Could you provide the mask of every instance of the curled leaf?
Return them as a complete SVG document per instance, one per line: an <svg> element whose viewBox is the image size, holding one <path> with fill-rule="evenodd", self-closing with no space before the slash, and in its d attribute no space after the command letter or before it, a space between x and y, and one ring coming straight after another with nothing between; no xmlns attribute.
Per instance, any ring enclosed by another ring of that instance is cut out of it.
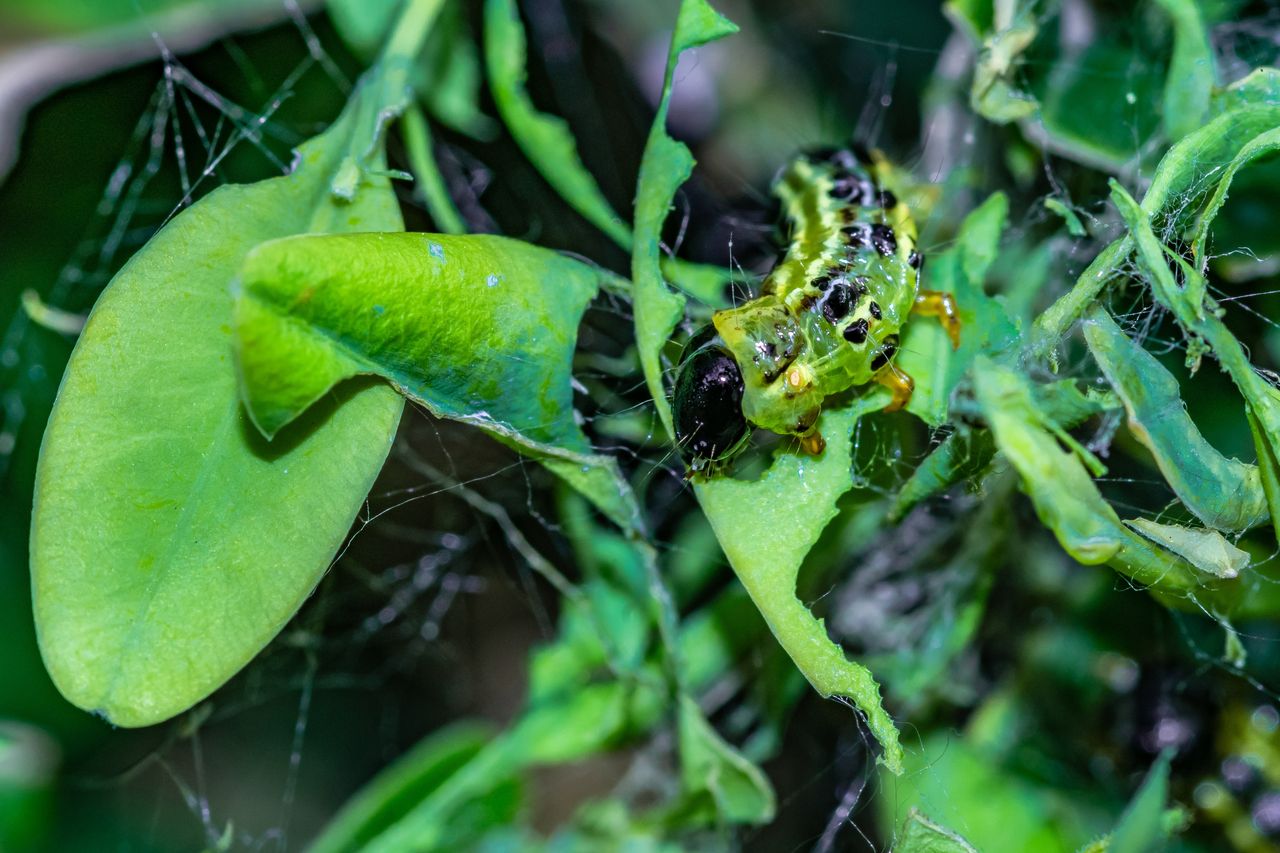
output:
<svg viewBox="0 0 1280 853"><path fill-rule="evenodd" d="M591 267L551 251L503 237L397 233L302 237L264 243L249 255L239 275L235 308L236 348L243 398L254 423L270 437L345 380L356 375L378 375L437 416L472 423L542 462L579 489L616 523L631 529L640 523L632 496L613 459L595 454L575 421L571 385L571 361L581 316L597 291L598 273Z"/></svg>

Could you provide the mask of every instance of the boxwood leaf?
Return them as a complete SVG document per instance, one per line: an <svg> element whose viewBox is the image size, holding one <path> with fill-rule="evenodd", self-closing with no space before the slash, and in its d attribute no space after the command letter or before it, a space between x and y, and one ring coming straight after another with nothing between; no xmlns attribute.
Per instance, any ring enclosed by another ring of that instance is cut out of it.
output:
<svg viewBox="0 0 1280 853"><path fill-rule="evenodd" d="M837 513L836 501L852 487L852 432L860 416L884 408L888 394L878 386L842 405L824 411L818 424L828 442L823 454L814 458L794 450L777 452L770 468L756 481L720 477L695 486L696 494L734 570L781 645L817 691L825 697L843 697L853 702L866 718L870 730L883 747L881 762L895 773L902 771L902 753L896 727L881 703L879 686L867 668L847 658L842 648L830 639L823 624L796 595L800 566L828 523ZM760 519L768 517L771 523L762 526Z"/></svg>
<svg viewBox="0 0 1280 853"><path fill-rule="evenodd" d="M250 248L265 239L313 231L400 229L400 212L385 178L381 138L386 119L402 107L404 67L396 62L370 74L330 130L300 147L292 174L250 185L221 187L173 219L121 270L98 301L70 360L44 439L36 486L31 545L35 613L42 652L52 678L69 701L127 727L151 724L183 711L225 682L275 635L313 589L339 546L388 453L403 403L390 389L367 382L348 383L270 444L253 427L240 404L232 355L230 282Z"/></svg>
<svg viewBox="0 0 1280 853"><path fill-rule="evenodd" d="M619 525L632 530L639 524L638 512L614 459L595 454L574 419L570 365L581 316L597 291L598 274L592 267L557 253L508 238L484 235L462 236L395 233L299 236L262 244L248 255L236 283L235 344L244 401L255 424L271 437L329 393L336 384L356 375L378 375L436 415L473 424L541 461L580 490Z"/></svg>

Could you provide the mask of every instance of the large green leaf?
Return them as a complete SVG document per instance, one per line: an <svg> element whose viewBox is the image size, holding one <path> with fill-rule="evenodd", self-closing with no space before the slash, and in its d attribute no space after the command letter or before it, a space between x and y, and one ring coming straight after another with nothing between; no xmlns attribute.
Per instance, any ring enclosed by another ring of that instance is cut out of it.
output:
<svg viewBox="0 0 1280 853"><path fill-rule="evenodd" d="M351 376L379 375L436 415L474 424L546 464L589 497L615 522L631 530L639 524L631 494L613 459L595 454L575 421L571 385L571 362L581 316L597 291L598 273L590 266L554 252L504 237L376 233L355 235L303 236L265 243L248 255L236 285L236 348L244 399L255 424L270 437Z"/></svg>
<svg viewBox="0 0 1280 853"><path fill-rule="evenodd" d="M240 404L232 355L230 282L250 248L264 239L309 232L401 228L400 212L385 177L382 138L386 121L403 107L407 61L428 29L436 7L429 1L408 5L381 65L367 76L342 115L326 133L301 146L292 174L252 185L222 187L173 219L116 276L95 307L68 366L46 434L37 478L32 533L33 598L41 648L50 674L69 701L125 726L149 725L181 712L225 682L275 635L314 588L346 534L389 450L403 404L391 390L366 382L348 383L270 444L257 433Z"/></svg>

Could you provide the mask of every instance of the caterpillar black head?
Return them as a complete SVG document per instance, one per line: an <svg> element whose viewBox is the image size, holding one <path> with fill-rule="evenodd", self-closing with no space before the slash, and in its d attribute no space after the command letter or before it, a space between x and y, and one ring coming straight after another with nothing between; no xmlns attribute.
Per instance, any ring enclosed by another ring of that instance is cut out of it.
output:
<svg viewBox="0 0 1280 853"><path fill-rule="evenodd" d="M750 429L742 411L744 380L739 366L712 326L708 326L692 338L685 348L678 365L673 398L673 417L676 443L691 472L700 472L734 454L748 437Z"/></svg>

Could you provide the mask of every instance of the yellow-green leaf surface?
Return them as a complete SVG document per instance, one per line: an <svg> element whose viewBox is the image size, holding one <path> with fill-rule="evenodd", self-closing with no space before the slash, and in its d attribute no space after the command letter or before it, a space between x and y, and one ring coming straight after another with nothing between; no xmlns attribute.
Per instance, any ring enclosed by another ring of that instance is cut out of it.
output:
<svg viewBox="0 0 1280 853"><path fill-rule="evenodd" d="M45 436L37 478L31 542L34 608L41 647L48 671L67 699L122 726L148 725L178 714L224 683L276 634L314 588L346 534L390 447L403 404L391 389L368 382L347 384L270 443L260 436L240 405L232 352L230 283L249 249L263 240L297 233L402 228L398 207L384 177L381 137L386 122L403 104L405 65L435 15L434 2L408 4L381 67L371 72L329 131L302 146L292 174L250 185L221 187L173 219L116 276L95 307L69 363Z"/></svg>
<svg viewBox="0 0 1280 853"><path fill-rule="evenodd" d="M631 494L613 459L595 454L574 419L571 366L578 325L589 301L597 294L597 270L549 250L504 237L366 233L354 235L302 236L262 244L248 256L236 285L236 347L244 399L256 426L272 436L328 394L335 385L356 375L378 375L436 415L474 424L548 465L620 525L632 529L639 523Z"/></svg>
<svg viewBox="0 0 1280 853"><path fill-rule="evenodd" d="M818 425L827 440L826 450L817 458L794 451L780 451L760 479L750 481L721 477L696 485L696 494L733 568L781 645L820 695L850 699L867 719L868 727L884 749L880 760L895 773L901 770L902 754L896 727L881 703L879 686L867 668L848 659L840 646L830 639L823 624L797 596L797 579L803 560L837 511L836 501L852 487L852 433L859 417L884 407L888 394L878 387L840 407L824 411Z"/></svg>
<svg viewBox="0 0 1280 853"><path fill-rule="evenodd" d="M661 98L642 158L637 189L632 267L636 337L643 373L661 420L669 436L673 435L671 410L662 377L661 351L683 314L686 297L669 289L664 281L661 266L661 233L676 191L690 176L695 162L688 148L668 135L665 128L675 68L682 52L737 32L737 26L716 12L705 0L683 0L669 50Z"/></svg>

